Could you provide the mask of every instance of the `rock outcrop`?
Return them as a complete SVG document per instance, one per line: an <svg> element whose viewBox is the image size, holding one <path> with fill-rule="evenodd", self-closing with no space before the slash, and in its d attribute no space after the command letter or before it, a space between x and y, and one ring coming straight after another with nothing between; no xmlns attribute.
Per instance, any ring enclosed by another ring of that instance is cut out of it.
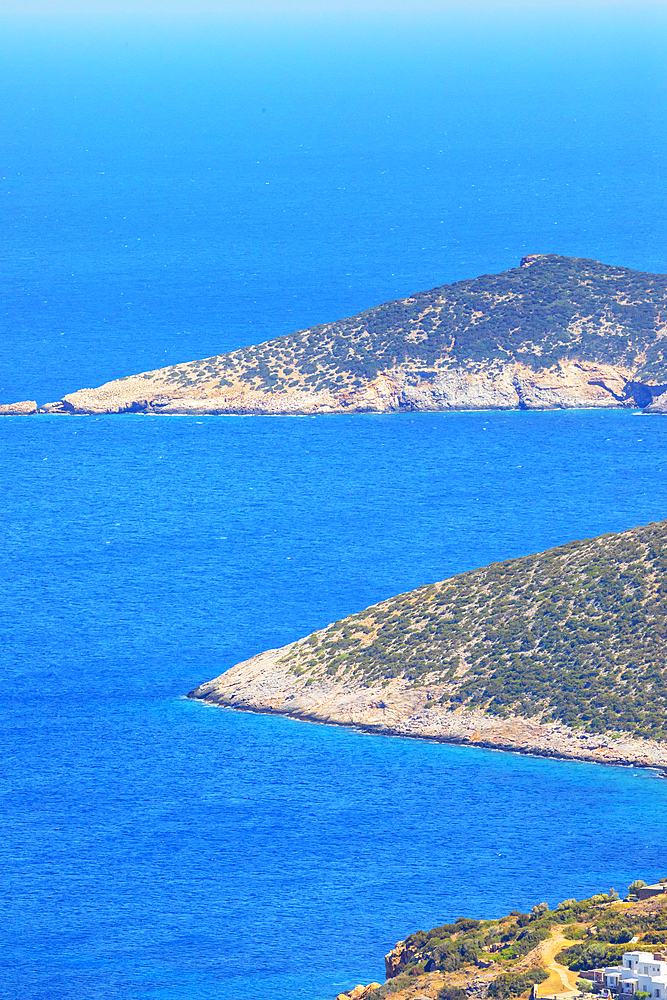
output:
<svg viewBox="0 0 667 1000"><path fill-rule="evenodd" d="M418 948L409 946L405 940L400 940L390 952L385 955L385 971L387 980L394 978L400 974L406 967L418 954Z"/></svg>
<svg viewBox="0 0 667 1000"><path fill-rule="evenodd" d="M461 917L426 931L419 929L398 943L385 958L387 981L384 985L370 984L339 995L338 1000L383 1000L389 996L398 1000L436 1000L442 994L469 1000L486 1000L490 996L504 998L530 995L534 997L582 997L577 985L582 957L593 939L599 955L602 946L609 951L607 961L613 960L620 919L625 935L637 943L642 937L646 942L635 947L653 950L664 924L666 885L657 885L658 893L649 900L637 902L633 894L622 902L614 889L583 900L567 898L552 911L546 902L535 904L527 914L514 910L501 918L481 919Z"/></svg>
<svg viewBox="0 0 667 1000"><path fill-rule="evenodd" d="M667 414L667 391L658 395L653 395L650 403L645 406L644 412L651 414Z"/></svg>
<svg viewBox="0 0 667 1000"><path fill-rule="evenodd" d="M0 415L30 415L38 412L37 402L31 400L29 401L25 401L0 405Z"/></svg>
<svg viewBox="0 0 667 1000"><path fill-rule="evenodd" d="M381 983L374 982L365 986L363 984L359 984L351 990L338 994L335 1000L365 1000L380 987Z"/></svg>

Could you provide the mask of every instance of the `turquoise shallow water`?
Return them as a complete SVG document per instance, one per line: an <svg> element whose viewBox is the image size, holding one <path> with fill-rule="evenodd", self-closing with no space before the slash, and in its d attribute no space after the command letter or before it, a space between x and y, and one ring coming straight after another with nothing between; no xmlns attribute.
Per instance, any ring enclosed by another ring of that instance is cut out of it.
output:
<svg viewBox="0 0 667 1000"><path fill-rule="evenodd" d="M560 413L495 413L295 418L6 418L0 425L0 461L12 473L2 494L3 638L0 934L4 965L0 997L146 997L230 1000L287 996L324 1000L362 980L382 979L382 955L403 934L462 915L494 914L595 891L665 874L666 785L655 772L562 762L368 735L346 730L217 709L183 700L188 689L250 654L280 644L392 594L495 559L662 517L665 509L667 422L626 412L575 411Z"/></svg>
<svg viewBox="0 0 667 1000"><path fill-rule="evenodd" d="M358 982L383 977L382 954L403 934L463 915L493 914L665 875L665 785L655 773L545 760L387 738L214 709L184 700L185 692L239 660L396 593L488 562L665 517L666 423L625 411L293 418L3 418L0 424L0 670L0 998L42 1000L157 998L161 1000L326 1000ZM666 271L664 181L667 18L658 4L480 12L480 7L394 13L172 19L0 18L1 113L0 402L35 397L39 402L131 372L218 353L446 282L517 265L523 253L583 255L651 271Z"/></svg>

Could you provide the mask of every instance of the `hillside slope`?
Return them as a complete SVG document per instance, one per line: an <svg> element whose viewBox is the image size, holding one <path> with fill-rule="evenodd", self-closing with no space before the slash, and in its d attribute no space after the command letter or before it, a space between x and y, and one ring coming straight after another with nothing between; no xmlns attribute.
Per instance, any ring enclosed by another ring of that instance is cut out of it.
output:
<svg viewBox="0 0 667 1000"><path fill-rule="evenodd" d="M579 258L534 254L523 259L519 268L439 287L372 308L347 319L321 325L226 354L121 378L94 389L82 389L40 409L53 413L149 412L154 413L301 413L499 408L503 409L633 405L660 409L667 401L667 298L667 278Z"/></svg>
<svg viewBox="0 0 667 1000"><path fill-rule="evenodd" d="M405 593L341 620L283 648L259 654L191 692L190 697L239 708L280 713L394 733L615 762L667 765L667 678L665 652L667 628L667 520L627 531L571 543L545 552L495 564Z"/></svg>

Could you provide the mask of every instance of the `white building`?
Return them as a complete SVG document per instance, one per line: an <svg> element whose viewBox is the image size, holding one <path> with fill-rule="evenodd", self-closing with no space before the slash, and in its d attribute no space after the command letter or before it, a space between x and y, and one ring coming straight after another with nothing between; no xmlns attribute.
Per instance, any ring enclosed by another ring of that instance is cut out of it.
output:
<svg viewBox="0 0 667 1000"><path fill-rule="evenodd" d="M667 962L661 953L654 953L635 951L624 953L621 966L609 967L595 972L595 981L601 985L622 995L630 995L640 992L645 992L657 1000L667 1000Z"/></svg>

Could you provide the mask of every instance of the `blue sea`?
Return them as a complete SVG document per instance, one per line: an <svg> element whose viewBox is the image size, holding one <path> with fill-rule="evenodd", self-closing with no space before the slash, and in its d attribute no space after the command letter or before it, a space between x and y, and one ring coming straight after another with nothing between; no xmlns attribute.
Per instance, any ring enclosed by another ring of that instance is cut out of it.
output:
<svg viewBox="0 0 667 1000"><path fill-rule="evenodd" d="M383 954L409 932L463 916L492 916L667 875L667 787L660 773L446 746L215 708L185 700L186 692L237 662L402 591L482 564L667 517L667 421L630 410L290 417L6 417L1 419L0 997L4 1000L328 1000L359 982L384 979ZM667 272L665 201L667 9L659 5L479 5L274 11L268 5L217 13L121 15L0 14L0 123L2 170L0 401L47 400L118 376L230 350L446 282L516 266L524 253L556 252L657 272Z"/></svg>

